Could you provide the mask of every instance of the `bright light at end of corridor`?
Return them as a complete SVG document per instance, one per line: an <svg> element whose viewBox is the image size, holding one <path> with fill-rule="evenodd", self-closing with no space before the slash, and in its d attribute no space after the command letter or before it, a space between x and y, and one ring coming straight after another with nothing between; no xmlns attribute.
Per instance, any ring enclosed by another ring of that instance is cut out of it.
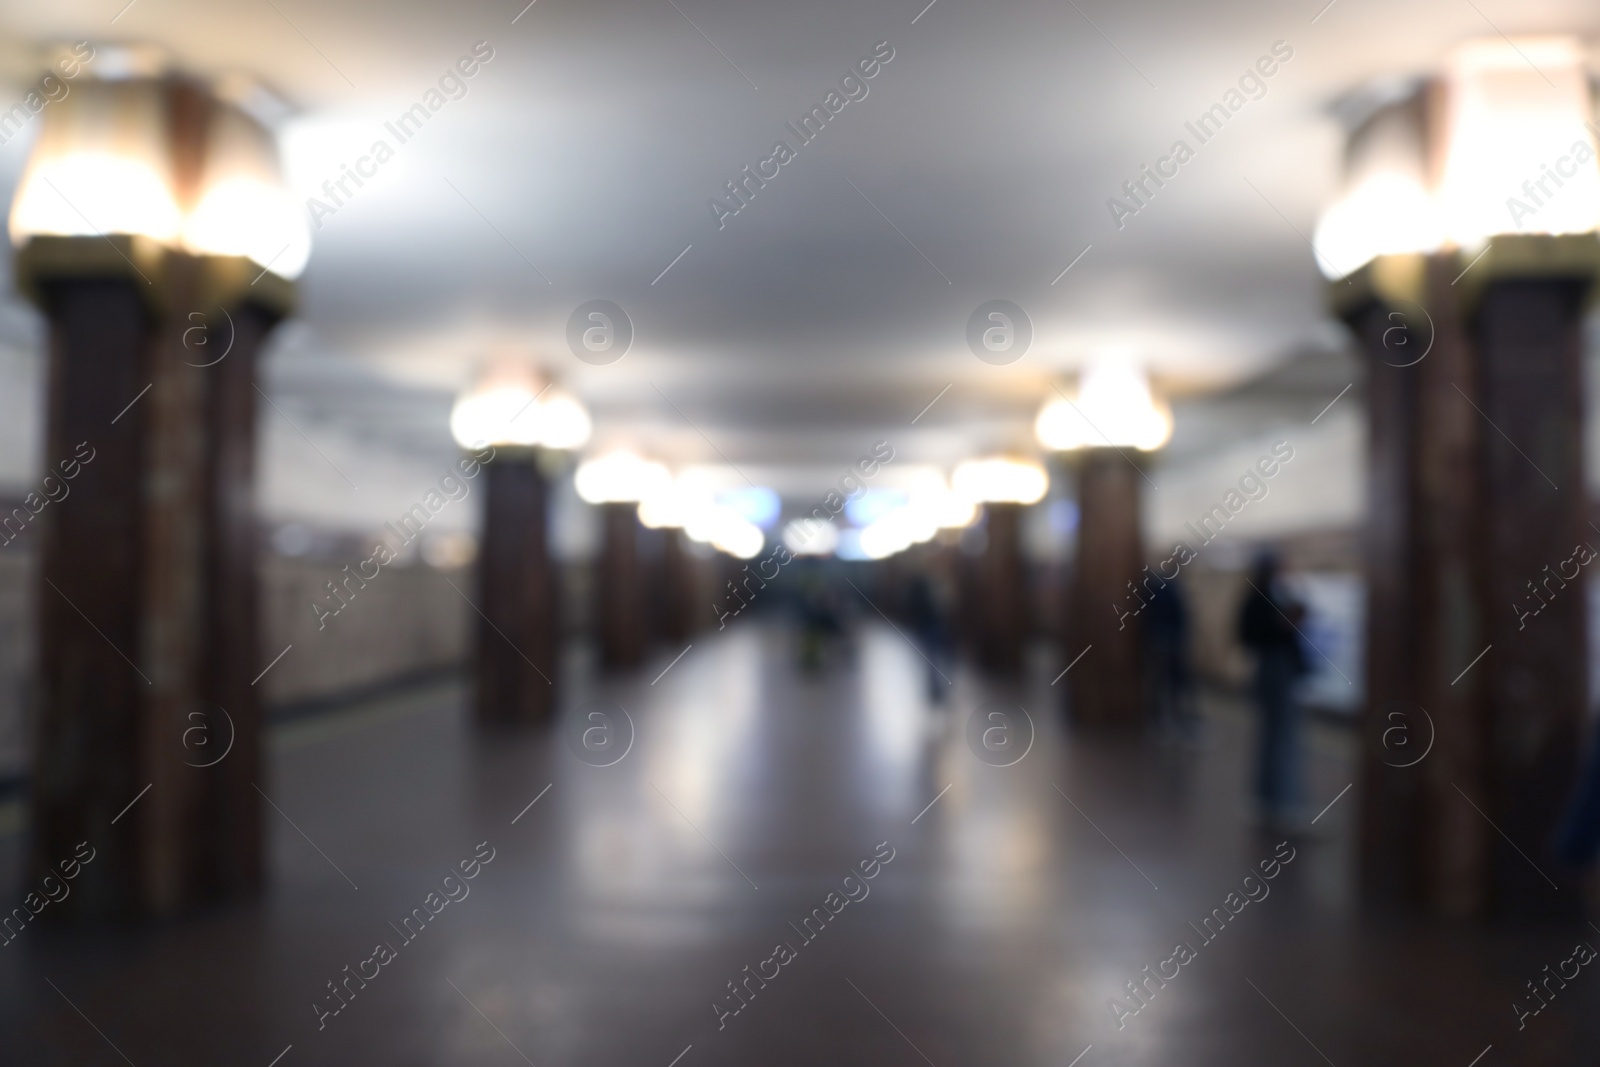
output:
<svg viewBox="0 0 1600 1067"><path fill-rule="evenodd" d="M840 542L840 531L831 521L812 524L801 520L792 520L785 525L782 537L785 546L795 555L829 556L834 553Z"/></svg>
<svg viewBox="0 0 1600 1067"><path fill-rule="evenodd" d="M765 537L760 527L743 515L738 508L719 501L718 496L704 478L695 478L691 472L672 477L668 472L665 478L652 477L643 495L639 497L638 516L640 523L651 528L681 528L690 540L708 544L739 559L750 559L760 553L765 544Z"/></svg>

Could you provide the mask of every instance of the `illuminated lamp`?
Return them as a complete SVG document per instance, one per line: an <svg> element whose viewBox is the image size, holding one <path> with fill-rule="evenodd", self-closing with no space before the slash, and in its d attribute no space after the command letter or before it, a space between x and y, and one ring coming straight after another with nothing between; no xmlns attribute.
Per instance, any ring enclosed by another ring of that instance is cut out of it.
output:
<svg viewBox="0 0 1600 1067"><path fill-rule="evenodd" d="M1092 365L1084 375L1076 400L1057 395L1041 409L1035 423L1035 435L1042 446L1055 452L1098 447L1122 447L1154 452L1170 439L1173 426L1170 408L1153 397L1147 375L1139 368L1124 361L1103 360Z"/></svg>
<svg viewBox="0 0 1600 1067"><path fill-rule="evenodd" d="M1034 461L998 456L982 459L964 461L956 467L952 475L952 485L954 492L969 500L981 503L999 503L1029 505L1040 501L1048 491L1049 478L1042 465Z"/></svg>

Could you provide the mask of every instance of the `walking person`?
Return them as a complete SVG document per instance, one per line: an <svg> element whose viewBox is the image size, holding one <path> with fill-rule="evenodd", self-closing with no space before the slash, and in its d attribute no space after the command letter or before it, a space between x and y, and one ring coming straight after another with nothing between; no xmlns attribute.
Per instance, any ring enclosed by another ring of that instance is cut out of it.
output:
<svg viewBox="0 0 1600 1067"><path fill-rule="evenodd" d="M1307 668L1297 628L1305 613L1304 607L1283 589L1277 556L1269 550L1259 554L1254 563L1238 616L1239 641L1256 656L1253 694L1258 721L1254 790L1258 816L1266 827L1281 829L1293 824L1299 801L1299 711L1294 700L1295 683Z"/></svg>
<svg viewBox="0 0 1600 1067"><path fill-rule="evenodd" d="M1593 866L1600 857L1600 729L1591 729L1589 752L1575 787L1574 795L1557 831L1556 854L1566 863L1582 868Z"/></svg>
<svg viewBox="0 0 1600 1067"><path fill-rule="evenodd" d="M945 603L949 597L942 596L936 577L921 571L912 580L907 598L907 610L916 642L928 664L926 679L928 699L934 703L943 703L949 682L940 665L946 662L950 640Z"/></svg>
<svg viewBox="0 0 1600 1067"><path fill-rule="evenodd" d="M1194 740L1198 729L1189 656L1189 615L1186 597L1179 582L1175 578L1157 586L1143 610L1144 622L1141 633L1143 639L1150 726L1162 740Z"/></svg>

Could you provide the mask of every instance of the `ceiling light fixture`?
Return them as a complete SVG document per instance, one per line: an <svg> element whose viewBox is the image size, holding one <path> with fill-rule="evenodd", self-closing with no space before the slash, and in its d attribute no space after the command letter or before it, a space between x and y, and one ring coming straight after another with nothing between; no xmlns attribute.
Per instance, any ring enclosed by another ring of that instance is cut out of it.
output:
<svg viewBox="0 0 1600 1067"><path fill-rule="evenodd" d="M1169 406L1153 397L1147 375L1138 367L1124 360L1102 359L1091 366L1083 376L1075 400L1057 395L1042 408L1035 422L1035 436L1043 447L1055 451L1102 447L1132 448L1155 452L1169 440L1174 426Z"/></svg>
<svg viewBox="0 0 1600 1067"><path fill-rule="evenodd" d="M310 256L310 234L304 215L285 185L273 132L243 109L182 78L141 75L116 78L110 48L104 59L41 113L41 128L13 197L8 226L12 242L20 248L37 238L122 237L145 239L166 250L179 250L206 257L241 257L288 281L300 275Z"/></svg>
<svg viewBox="0 0 1600 1067"><path fill-rule="evenodd" d="M1036 461L1000 456L966 461L957 466L951 478L954 492L971 501L982 503L1012 503L1025 505L1037 503L1048 491L1049 479L1046 470Z"/></svg>

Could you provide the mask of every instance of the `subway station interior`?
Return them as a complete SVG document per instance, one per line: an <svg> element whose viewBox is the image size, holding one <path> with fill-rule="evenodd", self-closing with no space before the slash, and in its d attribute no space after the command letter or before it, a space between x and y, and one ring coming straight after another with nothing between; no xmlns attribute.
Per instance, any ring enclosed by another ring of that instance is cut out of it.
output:
<svg viewBox="0 0 1600 1067"><path fill-rule="evenodd" d="M10 252L0 256L0 1065L717 1067L721 1065L1566 1067L1600 1058L1600 582L1600 330L1600 8L1573 0L874 1L735 4L720 0L243 0L0 0L0 177Z"/></svg>

